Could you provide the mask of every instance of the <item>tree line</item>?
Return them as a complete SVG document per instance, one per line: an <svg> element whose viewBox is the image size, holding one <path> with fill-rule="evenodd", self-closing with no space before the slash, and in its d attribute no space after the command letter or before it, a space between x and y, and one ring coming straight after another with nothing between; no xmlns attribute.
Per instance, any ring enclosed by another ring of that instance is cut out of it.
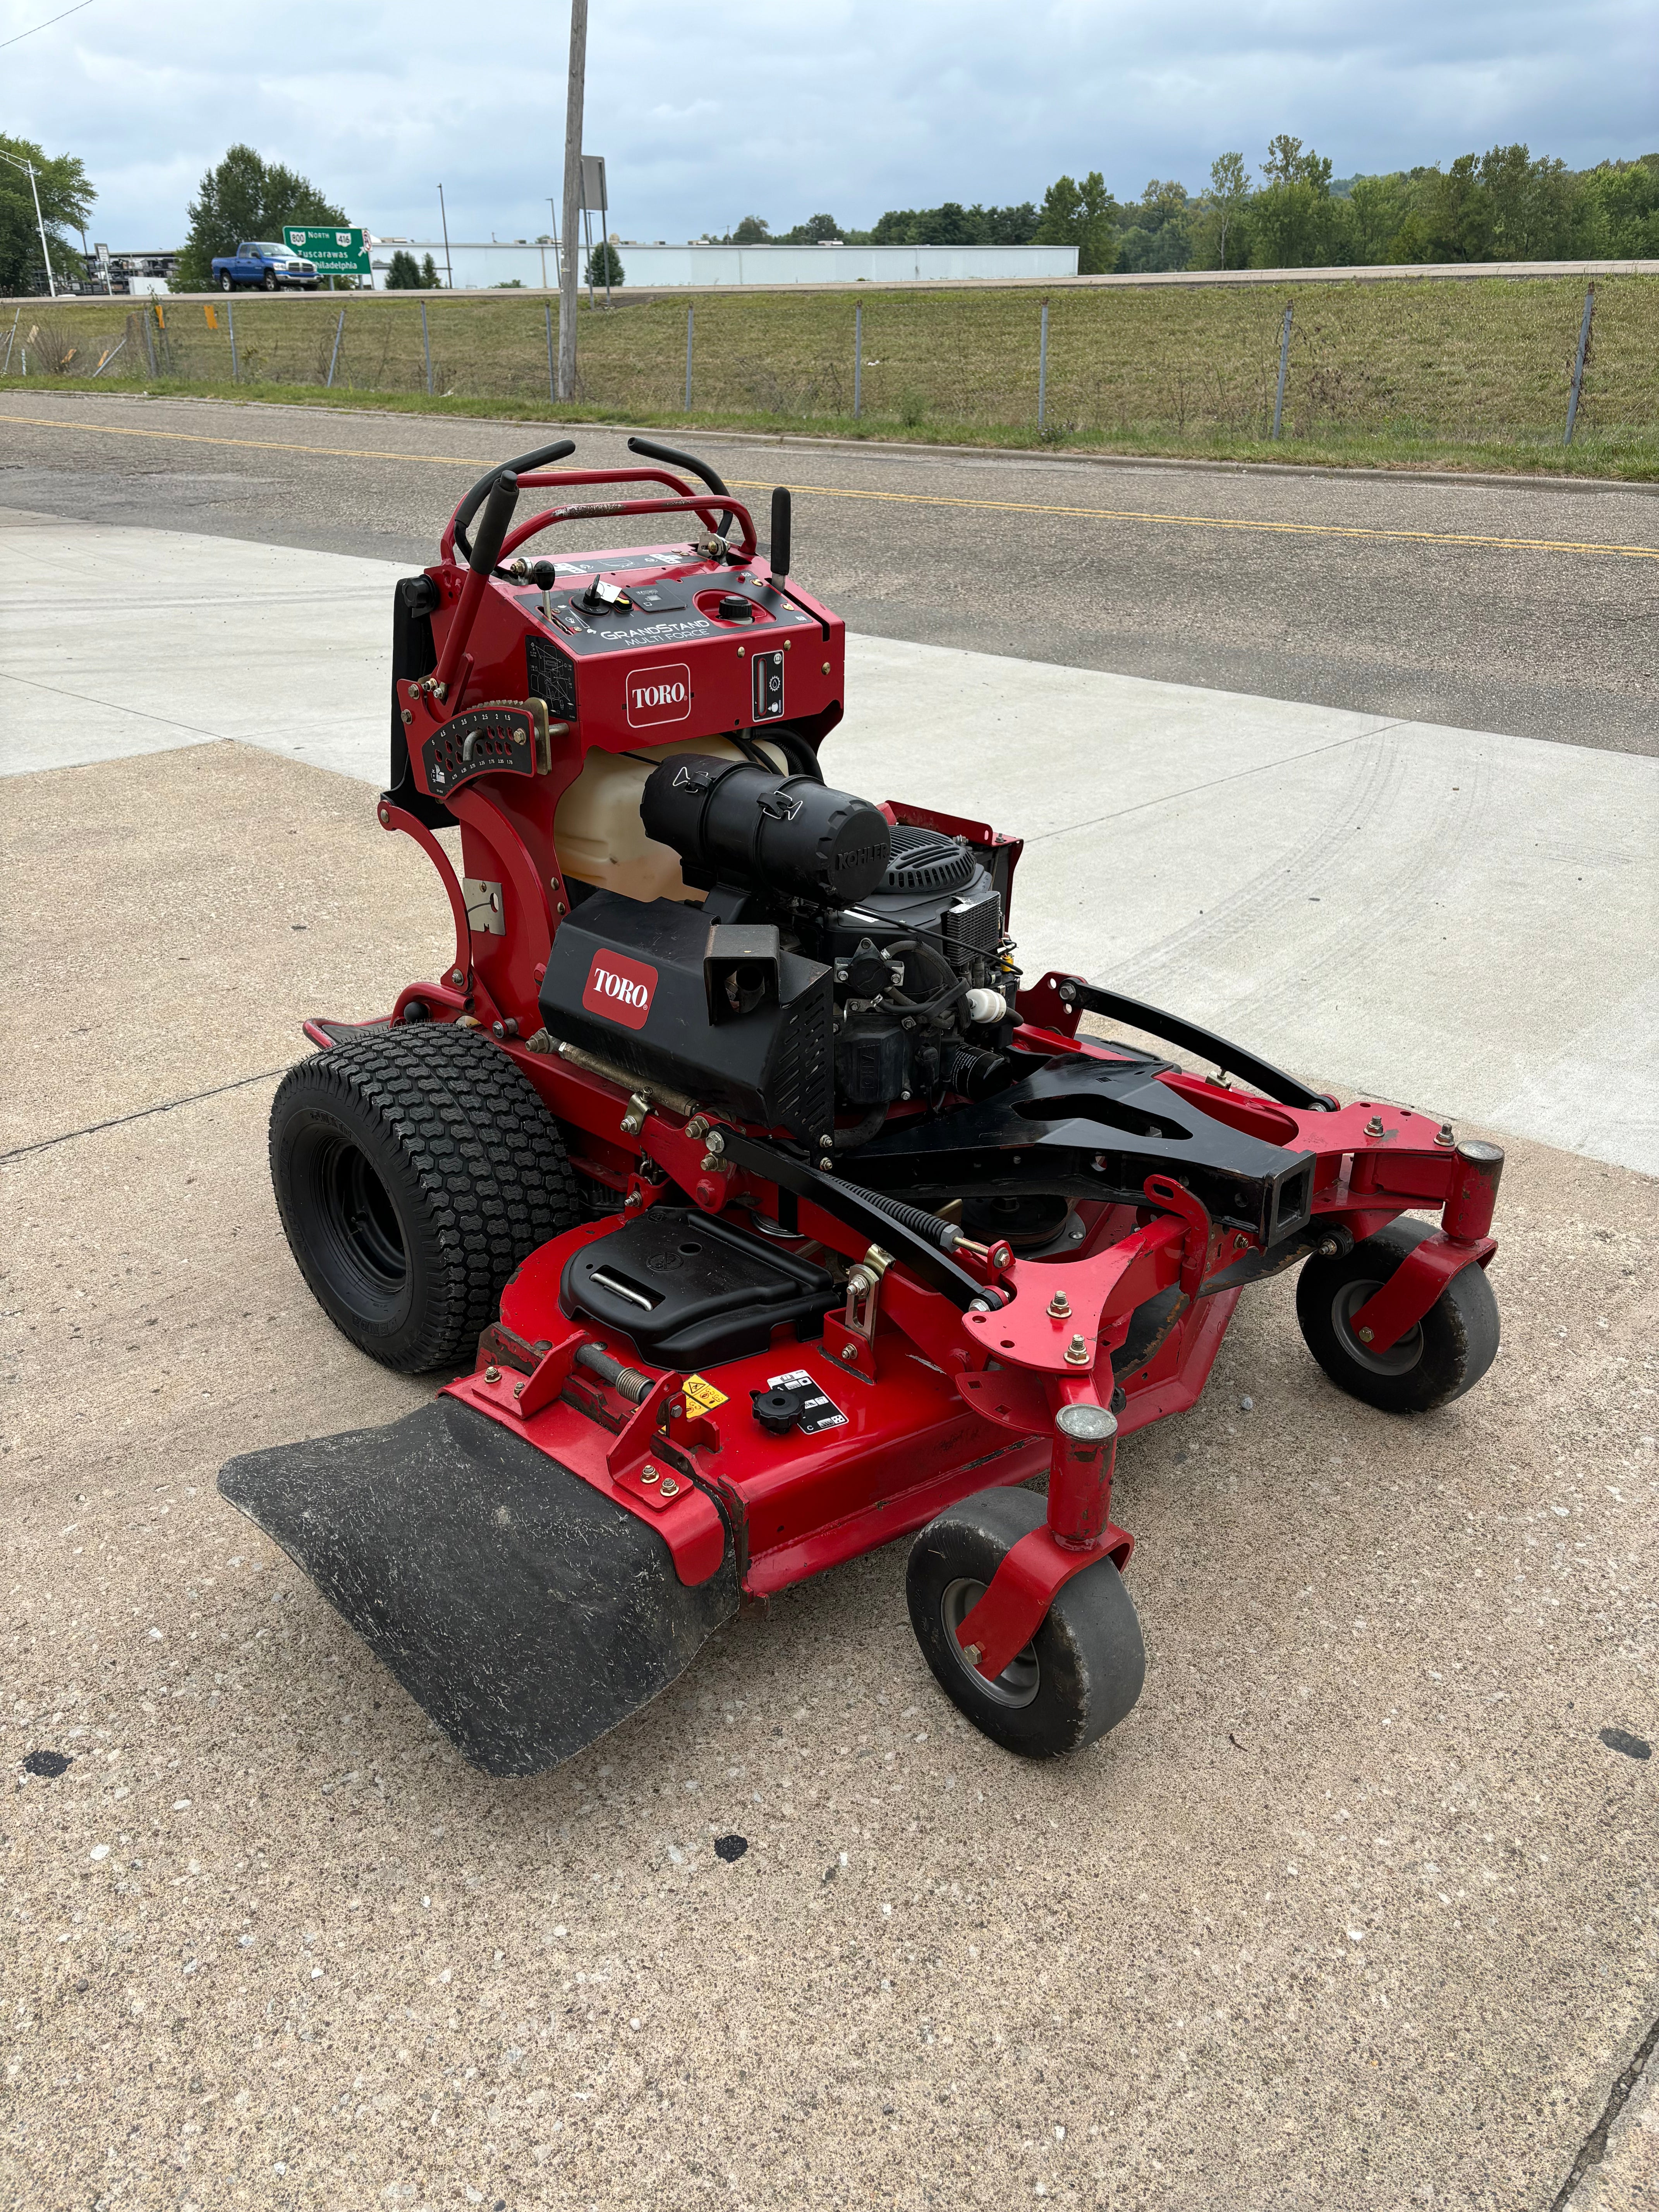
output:
<svg viewBox="0 0 1659 2212"><path fill-rule="evenodd" d="M842 226L827 212L775 234L765 220L749 215L716 242L738 244L1075 245L1081 274L1574 258L1659 258L1659 151L1576 171L1520 143L1460 155L1446 165L1334 179L1333 161L1285 133L1272 139L1256 179L1236 150L1214 160L1206 187L1194 195L1180 181L1152 179L1138 201L1118 202L1098 172L1056 179L1038 203L889 210L866 231ZM307 179L239 143L207 173L188 208L189 234L171 283L176 291L208 289L212 259L248 238L280 238L285 225L344 225L346 214ZM0 291L14 294L46 289L40 240L28 177L15 162L32 163L53 269L61 282L86 282L86 256L73 237L89 220L95 193L77 156L49 156L34 143L0 133ZM392 289L431 288L440 281L430 254L417 270L412 254L397 252L386 276ZM590 257L589 282L623 282L620 260L607 244Z"/></svg>
<svg viewBox="0 0 1659 2212"><path fill-rule="evenodd" d="M945 202L933 210L890 210L867 231L839 226L827 212L776 234L761 217L747 216L717 242L1076 246L1080 274L1542 259L1659 258L1659 152L1575 172L1520 143L1459 155L1448 165L1334 179L1333 161L1286 133L1272 138L1256 181L1237 150L1217 157L1204 190L1193 194L1179 180L1151 180L1138 201L1117 201L1098 171L1052 183L1041 202L1004 207Z"/></svg>

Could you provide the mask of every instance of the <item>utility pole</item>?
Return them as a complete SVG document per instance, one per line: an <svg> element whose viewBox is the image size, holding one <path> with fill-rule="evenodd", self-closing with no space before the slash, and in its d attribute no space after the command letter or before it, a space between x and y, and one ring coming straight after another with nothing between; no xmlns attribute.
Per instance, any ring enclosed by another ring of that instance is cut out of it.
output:
<svg viewBox="0 0 1659 2212"><path fill-rule="evenodd" d="M446 252L446 265L447 276L447 288L453 291L453 262L451 258L447 225L447 210L445 207L443 187L441 181L438 185L441 204L441 218Z"/></svg>
<svg viewBox="0 0 1659 2212"><path fill-rule="evenodd" d="M50 295L55 301L56 289L50 256L50 251L43 222L36 183L36 173L31 162L9 155L0 155L14 167L24 170L28 175L46 266Z"/></svg>
<svg viewBox="0 0 1659 2212"><path fill-rule="evenodd" d="M567 402L574 398L576 366L576 324L579 271L575 247L580 189L581 149L588 0L572 0L570 50L563 182L563 255L561 265L561 300L559 328L558 398Z"/></svg>

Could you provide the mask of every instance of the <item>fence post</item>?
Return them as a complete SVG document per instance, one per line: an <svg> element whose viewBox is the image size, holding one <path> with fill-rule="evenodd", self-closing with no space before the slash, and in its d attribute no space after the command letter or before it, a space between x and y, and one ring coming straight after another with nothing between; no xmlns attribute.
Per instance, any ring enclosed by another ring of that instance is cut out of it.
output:
<svg viewBox="0 0 1659 2212"><path fill-rule="evenodd" d="M234 304L227 299L226 310L229 333L234 384L239 381L239 365L234 320Z"/></svg>
<svg viewBox="0 0 1659 2212"><path fill-rule="evenodd" d="M1287 303L1283 323L1272 437L1277 441L1281 436L1282 416L1288 363L1288 350L1292 319L1292 307Z"/></svg>
<svg viewBox="0 0 1659 2212"><path fill-rule="evenodd" d="M152 323L153 308L148 306L142 313L141 318L152 375L159 376L160 373Z"/></svg>
<svg viewBox="0 0 1659 2212"><path fill-rule="evenodd" d="M21 310L20 304L15 314L13 325L9 337L4 362L0 364L0 375L7 373Z"/></svg>
<svg viewBox="0 0 1659 2212"><path fill-rule="evenodd" d="M686 357L684 408L686 412L690 412L692 402L694 307L689 306L687 319Z"/></svg>
<svg viewBox="0 0 1659 2212"><path fill-rule="evenodd" d="M1592 324L1595 290L1592 284L1587 290L1571 389L1564 442L1564 446L1570 446L1573 438Z"/></svg>
<svg viewBox="0 0 1659 2212"><path fill-rule="evenodd" d="M422 328L422 336L425 366L425 381L427 396L433 396L434 384L429 341L429 331L426 301L422 298L420 303Z"/></svg>
<svg viewBox="0 0 1659 2212"><path fill-rule="evenodd" d="M340 312L335 340L325 383L325 388L331 388L343 333L346 310L343 307Z"/></svg>
<svg viewBox="0 0 1659 2212"><path fill-rule="evenodd" d="M544 303L550 400L556 404L557 396L554 335L550 300Z"/></svg>
<svg viewBox="0 0 1659 2212"><path fill-rule="evenodd" d="M861 331L861 301L855 304L854 363L853 386L853 413L855 420L861 416L861 358L862 351Z"/></svg>
<svg viewBox="0 0 1659 2212"><path fill-rule="evenodd" d="M1041 309L1038 392L1037 399L1037 425L1040 434L1044 428L1046 407L1046 385L1049 305L1045 300Z"/></svg>

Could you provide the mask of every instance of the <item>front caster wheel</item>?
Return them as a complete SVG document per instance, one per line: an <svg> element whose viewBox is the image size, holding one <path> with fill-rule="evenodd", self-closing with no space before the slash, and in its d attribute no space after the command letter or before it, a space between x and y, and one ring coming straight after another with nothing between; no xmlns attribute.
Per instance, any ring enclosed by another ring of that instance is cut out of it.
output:
<svg viewBox="0 0 1659 2212"><path fill-rule="evenodd" d="M1076 1576L1060 1589L1032 1639L994 1682L976 1672L956 1640L956 1630L988 1585L1007 1552L1046 1518L1045 1500L1027 1490L999 1488L975 1494L949 1509L917 1534L908 1562L907 1594L913 1626L924 1656L944 1692L981 1732L1009 1751L1034 1759L1062 1757L1096 1741L1124 1717L1137 1702L1145 1680L1145 1653L1136 1613L1115 1564L1103 1557Z"/></svg>
<svg viewBox="0 0 1659 2212"><path fill-rule="evenodd" d="M1485 1375L1496 1356L1500 1337L1497 1302L1485 1271L1473 1261L1455 1276L1424 1318L1384 1352L1374 1352L1362 1341L1352 1326L1353 1316L1432 1230L1431 1224L1401 1218L1335 1258L1310 1257L1301 1271L1297 1291L1297 1319L1309 1349L1328 1377L1347 1393L1387 1413L1425 1413L1462 1395Z"/></svg>

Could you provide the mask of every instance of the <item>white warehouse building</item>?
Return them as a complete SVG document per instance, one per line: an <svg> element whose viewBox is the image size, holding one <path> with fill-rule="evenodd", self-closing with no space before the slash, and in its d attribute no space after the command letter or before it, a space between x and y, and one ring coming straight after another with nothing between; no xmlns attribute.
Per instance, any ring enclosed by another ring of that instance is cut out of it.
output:
<svg viewBox="0 0 1659 2212"><path fill-rule="evenodd" d="M628 289L854 283L884 285L923 282L1046 280L1077 275L1075 246L781 245L646 244L612 237ZM456 289L484 289L518 283L527 289L557 289L556 251L550 242L453 242L376 238L371 252L377 289L385 283L385 267L393 250L406 250L420 263L430 253L443 283L448 260Z"/></svg>

